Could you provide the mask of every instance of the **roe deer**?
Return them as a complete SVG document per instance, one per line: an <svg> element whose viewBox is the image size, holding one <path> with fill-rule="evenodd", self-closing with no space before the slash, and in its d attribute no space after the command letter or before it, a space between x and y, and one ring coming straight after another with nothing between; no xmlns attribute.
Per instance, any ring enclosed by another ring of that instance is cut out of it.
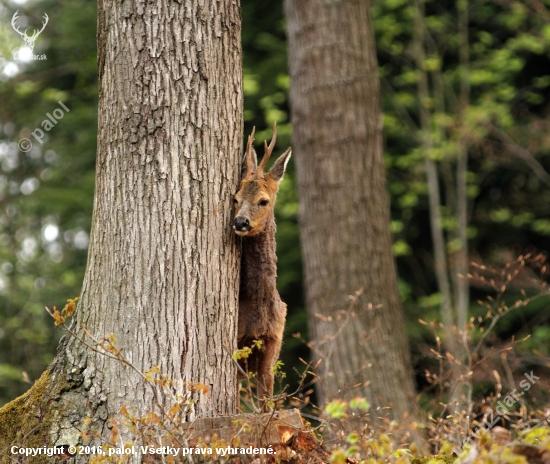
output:
<svg viewBox="0 0 550 464"><path fill-rule="evenodd" d="M281 349L286 313L286 304L282 302L276 287L276 253L274 207L277 192L291 154L290 148L278 158L268 173L263 173L273 150L276 140L276 125L274 125L272 139L269 146L264 142L265 154L258 167L256 153L252 145L255 131L249 136L243 166L243 176L234 200L235 216L233 226L235 233L242 237L242 253L238 325L238 348L251 347L256 339L263 343L260 349L255 348L247 360L248 370L258 374L258 394L262 408L266 409L265 398L273 396L273 367L277 360Z"/></svg>

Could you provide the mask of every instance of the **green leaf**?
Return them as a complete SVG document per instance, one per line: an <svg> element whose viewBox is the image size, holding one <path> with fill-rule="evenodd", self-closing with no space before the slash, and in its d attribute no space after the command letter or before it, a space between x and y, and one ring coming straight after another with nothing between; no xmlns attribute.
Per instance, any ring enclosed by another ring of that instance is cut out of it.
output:
<svg viewBox="0 0 550 464"><path fill-rule="evenodd" d="M370 407L369 403L365 398L361 397L354 397L350 402L350 404L351 408L356 409L363 410L367 411Z"/></svg>
<svg viewBox="0 0 550 464"><path fill-rule="evenodd" d="M339 419L347 417L348 403L344 401L340 400L334 400L328 403L325 410L330 417L334 418Z"/></svg>

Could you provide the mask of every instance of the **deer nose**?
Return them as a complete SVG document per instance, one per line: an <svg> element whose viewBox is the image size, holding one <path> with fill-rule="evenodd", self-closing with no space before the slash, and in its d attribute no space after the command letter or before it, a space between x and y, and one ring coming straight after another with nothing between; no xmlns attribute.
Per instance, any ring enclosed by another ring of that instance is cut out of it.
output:
<svg viewBox="0 0 550 464"><path fill-rule="evenodd" d="M250 228L250 224L248 219L241 217L237 217L234 221L234 228L239 231L249 230Z"/></svg>

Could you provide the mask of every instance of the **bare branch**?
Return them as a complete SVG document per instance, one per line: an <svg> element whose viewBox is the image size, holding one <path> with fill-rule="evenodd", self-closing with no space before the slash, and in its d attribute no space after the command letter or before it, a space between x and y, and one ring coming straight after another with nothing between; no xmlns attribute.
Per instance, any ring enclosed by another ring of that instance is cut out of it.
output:
<svg viewBox="0 0 550 464"><path fill-rule="evenodd" d="M550 186L550 175L532 154L526 149L518 145L511 137L498 127L491 125L492 132L496 136L503 142L510 151L512 153L522 159L530 167L537 177L548 186Z"/></svg>

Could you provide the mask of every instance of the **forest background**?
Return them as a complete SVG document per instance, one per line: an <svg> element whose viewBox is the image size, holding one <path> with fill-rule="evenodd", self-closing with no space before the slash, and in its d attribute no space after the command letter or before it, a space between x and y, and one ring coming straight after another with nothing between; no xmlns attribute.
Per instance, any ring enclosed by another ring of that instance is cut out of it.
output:
<svg viewBox="0 0 550 464"><path fill-rule="evenodd" d="M452 266L461 227L466 227L470 260L499 269L521 254L547 252L550 233L550 123L548 114L550 98L550 2L482 0L468 3L466 44L459 20L465 2L431 1L424 2L425 57L418 54L415 2L404 0L372 0L372 10L380 71L385 133L385 158L391 202L393 246L417 385L422 405L436 395L425 373L438 367L431 349L437 346L432 329L418 321L441 320L442 295L438 286L430 223L429 187L426 181L426 159L437 162L442 199L441 220L447 255ZM60 335L43 307L62 307L67 299L79 295L84 272L93 200L97 127L97 93L96 2L80 0L0 4L0 324L0 406L24 392L53 359ZM257 126L257 140L269 139L272 123L278 121L279 147L291 145L288 90L287 49L282 1L258 2L243 0L244 136ZM292 162L280 190L277 204L278 288L289 309L283 356L290 384L297 382L293 369L300 358L308 359L307 324L302 281L295 172ZM476 372L474 396L484 396L495 387L492 370L521 372L549 365L550 339L548 298L539 299L505 316L486 341L497 350L511 341L530 337ZM51 20L36 42L35 54L47 54L47 61L13 62L12 52L23 44L9 23L17 8L30 28L40 25L45 12ZM457 216L456 166L465 138L468 142L466 174L467 222ZM514 301L522 289L529 294L540 292L536 269L524 268L509 288L505 298ZM476 302L496 293L480 280L471 279L469 316L483 316L487 310ZM69 109L39 144L30 135L62 101ZM542 372L531 399L548 404L548 379ZM22 152L17 144L23 136L34 141L31 151ZM466 72L469 85L467 101L462 100L460 86ZM419 84L424 74L429 83L427 94Z"/></svg>

